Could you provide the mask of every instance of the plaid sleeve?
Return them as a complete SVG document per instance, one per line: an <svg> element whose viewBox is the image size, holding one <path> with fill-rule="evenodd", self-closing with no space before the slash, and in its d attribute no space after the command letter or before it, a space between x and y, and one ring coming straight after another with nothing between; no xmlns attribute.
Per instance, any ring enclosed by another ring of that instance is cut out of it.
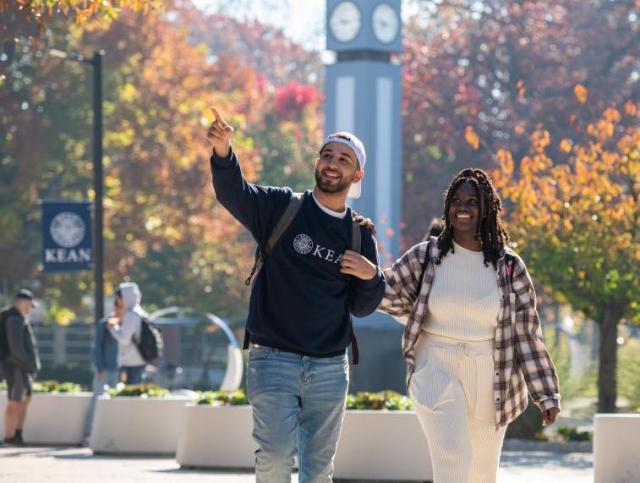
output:
<svg viewBox="0 0 640 483"><path fill-rule="evenodd" d="M534 402L544 410L553 407L560 407L560 397L558 377L552 360L543 342L542 331L536 306L536 295L532 280L522 260L517 258L518 262L514 266L512 286L516 296L515 335L515 356L519 367L523 374L529 391Z"/></svg>
<svg viewBox="0 0 640 483"><path fill-rule="evenodd" d="M410 313L416 301L421 284L420 278L423 271L423 265L426 255L427 243L425 242L414 246L410 249L398 260L389 268L384 270L386 284L384 296L378 310L389 314L393 316L405 316Z"/></svg>

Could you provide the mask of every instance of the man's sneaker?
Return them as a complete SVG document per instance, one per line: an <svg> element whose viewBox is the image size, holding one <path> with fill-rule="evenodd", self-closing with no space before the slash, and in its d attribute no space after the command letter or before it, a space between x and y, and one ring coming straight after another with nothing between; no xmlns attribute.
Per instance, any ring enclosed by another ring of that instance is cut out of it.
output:
<svg viewBox="0 0 640 483"><path fill-rule="evenodd" d="M5 438L4 443L7 445L20 446L24 446L24 442L22 438L22 437L15 435L11 438Z"/></svg>

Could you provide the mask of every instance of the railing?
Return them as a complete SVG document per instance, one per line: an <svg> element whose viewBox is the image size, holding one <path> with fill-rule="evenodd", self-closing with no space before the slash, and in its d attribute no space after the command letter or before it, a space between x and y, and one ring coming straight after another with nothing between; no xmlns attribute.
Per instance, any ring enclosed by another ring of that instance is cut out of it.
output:
<svg viewBox="0 0 640 483"><path fill-rule="evenodd" d="M43 366L52 366L63 365L67 363L90 364L92 359L91 350L94 334L94 326L91 324L77 323L66 326L52 325L34 325L34 331L36 336L40 358Z"/></svg>

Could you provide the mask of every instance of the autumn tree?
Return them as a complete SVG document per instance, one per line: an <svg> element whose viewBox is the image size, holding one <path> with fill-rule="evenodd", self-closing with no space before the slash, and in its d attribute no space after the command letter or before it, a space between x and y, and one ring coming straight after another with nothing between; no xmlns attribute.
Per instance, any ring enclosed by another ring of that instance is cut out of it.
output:
<svg viewBox="0 0 640 483"><path fill-rule="evenodd" d="M46 56L49 47L89 54L96 48L108 47L105 59L105 218L107 290L125 277L140 281L148 305L186 304L239 319L244 313L248 291L243 284L252 264L253 242L242 227L217 203L212 192L208 158L210 151L205 135L211 103L220 106L237 129L233 144L241 157L245 175L252 181L289 184L299 189L307 188L313 177L311 165L321 135L320 96L314 87L303 83L279 86L241 58L212 52L207 45L195 41L187 20L198 13L190 2L174 2L161 12L122 11L116 19L94 18L77 27L58 19L49 25L44 45L25 44L11 55L0 58L8 74L0 89L0 131L7 134L0 146L0 254L7 262L0 265L0 274L6 290L28 280L39 282L48 301L78 311L84 293L90 292L91 274L44 275L38 268L40 237L38 200L52 198L91 199L91 92L84 66Z"/></svg>
<svg viewBox="0 0 640 483"><path fill-rule="evenodd" d="M0 36L7 41L12 41L19 38L35 38L40 36L44 31L47 25L63 18L68 18L80 25L92 19L100 16L109 19L115 18L119 13L121 9L125 8L147 12L161 5L163 0L116 0L112 1L98 0L0 0Z"/></svg>
<svg viewBox="0 0 640 483"><path fill-rule="evenodd" d="M531 134L529 152L517 166L509 150L498 151L499 168L492 174L498 188L511 207L509 211L509 227L516 249L523 254L529 265L534 279L553 291L557 297L599 324L601 329L598 384L598 411L614 412L616 407L617 329L620 322L640 323L640 181L640 132L637 105L628 101L622 113L612 108L606 109L599 119L585 124L576 123L573 137L555 138L545 127L539 127ZM550 156L550 152L564 153L562 164ZM576 89L576 95L582 100L587 94L587 89Z"/></svg>
<svg viewBox="0 0 640 483"><path fill-rule="evenodd" d="M574 95L575 85L581 85L589 90L589 103L593 112L578 113L593 122L606 107L613 106L620 110L626 100L640 98L640 10L636 0L551 0L529 1L497 0L410 0L407 12L414 12L405 25L403 64L403 141L405 182L403 192L404 245L408 246L420 239L431 216L442 214L442 194L455 172L467 166L494 167L493 154L501 147L509 148L517 162L527 153L529 133L541 122L554 139L570 138L574 128L572 116L581 105ZM548 147L550 156L563 153L556 144Z"/></svg>

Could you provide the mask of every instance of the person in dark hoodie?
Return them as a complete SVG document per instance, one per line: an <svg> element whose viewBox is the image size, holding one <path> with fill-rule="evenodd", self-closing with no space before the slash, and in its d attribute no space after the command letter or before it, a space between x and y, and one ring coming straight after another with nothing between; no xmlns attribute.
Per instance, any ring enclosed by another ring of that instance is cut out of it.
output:
<svg viewBox="0 0 640 483"><path fill-rule="evenodd" d="M15 296L13 306L3 313L2 322L7 354L3 362L3 366L8 388L8 399L5 416L5 443L21 446L24 444L22 433L32 392L32 382L36 373L40 370L41 366L34 334L29 318L32 310L35 305L32 293L28 290L22 289Z"/></svg>
<svg viewBox="0 0 640 483"><path fill-rule="evenodd" d="M140 353L136 344L140 340L142 327L142 318L148 316L140 304L142 297L139 287L136 283L121 283L117 291L114 304L115 312L115 317L108 319L109 333L118 341L118 363L119 369L124 375L126 384L138 384L142 382L146 364Z"/></svg>
<svg viewBox="0 0 640 483"><path fill-rule="evenodd" d="M251 294L247 328L250 347L247 381L248 395L252 406L254 425L253 435L258 447L256 454L256 482L276 483L290 481L294 457L297 449L300 483L332 481L334 456L344 415L349 373L346 349L354 339L351 324L351 314L362 317L374 311L384 292L384 279L380 270L365 277L352 264L361 255L352 250L352 211L346 204L347 196L358 197L366 159L363 143L351 133L336 133L325 139L315 163L316 187L303 194L301 207L286 231L270 253L256 279ZM244 179L237 156L231 145L231 129L213 107L214 118L207 135L213 146L211 165L214 188L218 201L251 232L263 252L274 228L294 196L290 188L265 187L249 183ZM371 265L378 265L378 257L375 239L368 228L360 227L361 252Z"/></svg>
<svg viewBox="0 0 640 483"><path fill-rule="evenodd" d="M85 433L87 439L91 431L94 412L97 398L104 393L105 387L115 387L119 381L118 358L118 342L111 334L109 329L108 318L99 320L97 325L92 350L94 367L93 390L93 395L87 419L87 423ZM109 317L116 317L115 310L118 298L114 297L114 313Z"/></svg>

